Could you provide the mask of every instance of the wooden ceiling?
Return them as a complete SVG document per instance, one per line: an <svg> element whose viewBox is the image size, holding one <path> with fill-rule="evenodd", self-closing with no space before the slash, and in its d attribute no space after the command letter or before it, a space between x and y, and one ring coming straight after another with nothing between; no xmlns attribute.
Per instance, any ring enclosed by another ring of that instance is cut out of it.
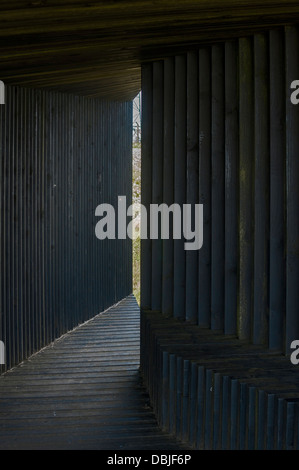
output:
<svg viewBox="0 0 299 470"><path fill-rule="evenodd" d="M67 91L78 94L124 100L131 100L140 91L140 66L143 61L162 58L175 52L179 52L200 44L250 34L255 31L287 24L299 22L299 0L279 0L162 0L80 0L3 0L0 4L1 19L0 40L1 61L0 66L0 79L6 83Z"/></svg>

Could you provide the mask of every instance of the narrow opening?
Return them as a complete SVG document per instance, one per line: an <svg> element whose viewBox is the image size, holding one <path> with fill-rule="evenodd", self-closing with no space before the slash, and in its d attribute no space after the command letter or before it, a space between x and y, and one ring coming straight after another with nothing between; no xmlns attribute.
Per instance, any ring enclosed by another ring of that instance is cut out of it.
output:
<svg viewBox="0 0 299 470"><path fill-rule="evenodd" d="M140 305L140 217L139 206L141 202L141 91L133 101L133 136L132 143L133 141L132 156L132 202L134 206L133 229L134 233L132 242L133 262L133 292L139 305Z"/></svg>

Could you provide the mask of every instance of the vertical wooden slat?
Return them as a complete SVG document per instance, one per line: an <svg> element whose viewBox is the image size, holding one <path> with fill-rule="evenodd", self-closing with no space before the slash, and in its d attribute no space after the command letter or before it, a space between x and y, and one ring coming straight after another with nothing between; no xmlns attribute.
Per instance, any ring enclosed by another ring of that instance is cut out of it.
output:
<svg viewBox="0 0 299 470"><path fill-rule="evenodd" d="M54 189L55 197L55 262L56 270L54 288L55 289L56 305L55 318L56 322L55 327L56 337L61 336L63 317L62 299L61 295L62 291L62 267L58 260L62 258L63 254L61 240L62 234L59 228L62 223L62 209L60 210L62 184L61 173L63 158L63 153L61 150L61 134L58 130L62 128L61 111L61 93L56 93L55 107L56 117L54 125L55 133L56 137L55 142L55 187ZM82 278L82 284L83 282L83 276Z"/></svg>
<svg viewBox="0 0 299 470"><path fill-rule="evenodd" d="M189 407L190 383L190 374L191 368L189 360L183 360L183 382L182 405L182 437L183 441L188 441L189 429L190 416Z"/></svg>
<svg viewBox="0 0 299 470"><path fill-rule="evenodd" d="M254 213L253 210L252 191L253 183L253 168L254 150L253 146L254 138L253 91L253 68L252 43L250 38L243 38L239 40L239 133L240 137L239 146L239 252L239 276L238 327L237 331L240 339L248 340L251 338L252 318L252 283L253 267L252 263L253 259L253 231L252 222Z"/></svg>
<svg viewBox="0 0 299 470"><path fill-rule="evenodd" d="M266 395L264 390L258 390L258 407L257 424L257 428L256 447L258 450L265 449L266 447L267 426L266 399Z"/></svg>
<svg viewBox="0 0 299 470"><path fill-rule="evenodd" d="M211 312L211 184L210 180L211 176L211 54L209 48L202 48L199 52L199 201L203 206L203 219L204 223L203 230L203 245L199 252L198 261L198 317L197 321L199 326L209 327L211 323L210 310Z"/></svg>
<svg viewBox="0 0 299 470"><path fill-rule="evenodd" d="M45 92L42 92L41 101L41 111L42 115L41 126L41 157L41 196L40 194L41 202L41 273L41 309L41 348L44 344L48 344L47 333L47 326L46 305L45 301L46 281L45 268L46 270L45 261L45 249L47 241L46 236L46 212L45 189L46 180L45 175L46 141L46 132L45 128L46 122L46 107Z"/></svg>
<svg viewBox="0 0 299 470"><path fill-rule="evenodd" d="M18 142L18 148L16 154L16 199L17 211L16 215L17 231L17 271L16 275L17 281L17 287L18 321L17 319L18 327L17 341L18 355L18 360L19 362L23 360L23 340L24 336L23 331L23 317L24 313L23 296L23 272L22 274L23 266L23 219L22 206L23 180L22 176L23 156L22 136L23 130L22 122L23 114L23 104L24 100L22 91L21 98L17 103L17 129L16 133Z"/></svg>
<svg viewBox="0 0 299 470"><path fill-rule="evenodd" d="M238 431L239 427L239 415L238 411L240 394L239 387L239 383L237 379L231 379L231 404L230 433L230 449L235 450L239 449L239 435Z"/></svg>
<svg viewBox="0 0 299 470"><path fill-rule="evenodd" d="M10 132L13 137L11 141L10 152L10 157L11 161L10 166L10 191L8 195L10 199L10 237L11 235L10 260L11 265L10 272L10 287L9 285L11 300L11 309L10 313L11 317L10 329L11 347L11 361L15 364L18 360L18 343L17 339L18 335L17 312L18 301L16 283L16 257L17 241L16 200L16 162L17 160L16 155L17 151L16 124L17 115L16 104L16 88L11 95L10 124Z"/></svg>
<svg viewBox="0 0 299 470"><path fill-rule="evenodd" d="M264 447L268 450L272 450L275 448L276 442L275 422L276 420L275 412L276 406L276 398L274 394L268 394L267 399L267 407L266 428L267 429L266 436L266 447Z"/></svg>
<svg viewBox="0 0 299 470"><path fill-rule="evenodd" d="M4 177L5 173L5 158L4 160L6 138L5 125L5 107L0 105L0 182L1 180L0 189L0 230L2 234L0 238L0 258L4 265L6 260L5 247L5 237L3 236L5 233L5 181ZM5 309L5 292L6 284L4 273L0 269L0 339L4 344L4 353L6 348L5 341L5 317L4 313ZM5 364L0 364L0 374L5 370Z"/></svg>
<svg viewBox="0 0 299 470"><path fill-rule="evenodd" d="M225 256L225 305L224 332L227 334L235 334L237 330L237 293L238 271L238 164L239 134L238 119L239 121L238 94L238 53L237 42L226 42L225 45Z"/></svg>
<svg viewBox="0 0 299 470"><path fill-rule="evenodd" d="M269 154L269 121L268 117L269 101L268 91L269 87L268 76L268 50L267 37L261 33L254 36L254 87L255 127L254 131L255 139L254 195L254 212L255 216L254 229L254 289L253 312L253 343L267 345L268 341L268 283L269 273L268 269L269 263Z"/></svg>
<svg viewBox="0 0 299 470"><path fill-rule="evenodd" d="M285 330L285 254L284 250L285 238L285 126L285 98L284 94L285 86L284 61L285 60L284 45L284 35L282 31L270 31L269 42L269 46L270 68L269 72L270 82L270 251L269 270L270 274L269 279L269 348L283 350L284 348Z"/></svg>
<svg viewBox="0 0 299 470"><path fill-rule="evenodd" d="M162 408L161 425L164 430L169 430L169 355L167 351L163 351L162 356L162 389L163 391L161 399L162 401Z"/></svg>
<svg viewBox="0 0 299 470"><path fill-rule="evenodd" d="M164 61L164 122L163 155L164 159L163 166L163 203L170 207L174 201L174 60L169 58ZM173 305L174 285L173 281L174 271L174 248L172 224L173 217L169 215L169 240L163 240L163 255L162 278L162 312L169 315L173 314Z"/></svg>
<svg viewBox="0 0 299 470"><path fill-rule="evenodd" d="M54 337L59 337L60 333L60 323L61 319L60 310L60 266L58 262L60 258L60 251L59 234L60 232L58 228L60 225L59 196L60 188L59 173L60 169L59 164L61 158L59 154L60 147L59 142L60 134L57 132L61 125L59 117L59 96L56 92L55 97L53 131L54 131L53 140L53 145L54 155L53 164L54 182L53 186L54 206L53 222L54 242L54 273L53 286L55 301ZM79 126L80 140L81 136L80 124ZM80 257L82 252L80 248L79 253ZM81 191L80 196L81 198Z"/></svg>
<svg viewBox="0 0 299 470"><path fill-rule="evenodd" d="M198 381L198 368L196 363L191 362L190 381L190 391L189 398L190 396L189 409L189 433L188 440L193 446L196 445L196 431L197 409L197 401L198 387L197 389Z"/></svg>
<svg viewBox="0 0 299 470"><path fill-rule="evenodd" d="M44 188L43 190L45 219L44 222L44 250L43 254L44 258L44 304L45 326L45 340L46 344L50 343L52 338L51 329L51 324L52 296L50 295L51 277L50 273L51 271L51 259L49 255L51 252L50 229L51 225L51 208L50 203L51 191L50 186L51 188L50 147L50 133L45 131L44 136ZM51 111L50 96L47 102L47 95L44 92L44 129L49 129L50 115Z"/></svg>
<svg viewBox="0 0 299 470"><path fill-rule="evenodd" d="M37 269L40 274L37 278L37 292L39 292L37 299L37 305L36 320L38 325L36 333L37 335L37 350L41 349L43 344L42 340L43 332L43 321L42 316L43 312L42 303L43 294L42 285L42 247L44 242L42 238L43 212L42 185L43 176L42 165L42 161L43 157L42 153L43 137L43 120L42 97L42 91L40 91L38 95L37 108L37 114L39 117L36 127L36 151L37 181L36 185L37 189L36 206L37 230Z"/></svg>
<svg viewBox="0 0 299 470"><path fill-rule="evenodd" d="M230 415L231 403L230 399L231 387L231 382L229 376L224 376L222 379L223 384L222 391L222 412L221 435L221 449L226 450L230 448Z"/></svg>
<svg viewBox="0 0 299 470"><path fill-rule="evenodd" d="M191 205L191 213L194 215L195 205L198 201L198 150L199 146L198 125L198 55L194 52L187 53L187 163L187 170L186 203ZM198 250L186 250L186 320L193 321L197 321L197 307L198 297L197 293L198 279Z"/></svg>
<svg viewBox="0 0 299 470"><path fill-rule="evenodd" d="M205 417L204 421L205 425L204 430L205 428L204 434L205 432L204 439L204 445L206 450L212 449L212 445L213 441L212 442L213 432L213 408L214 386L214 378L213 371L209 369L206 370L205 394Z"/></svg>
<svg viewBox="0 0 299 470"><path fill-rule="evenodd" d="M3 213L3 231L4 235L3 240L3 264L6 266L10 261L8 256L7 247L7 233L8 229L7 206L7 198L8 176L8 167L7 169L8 161L4 157L8 150L9 142L7 134L8 133L7 124L8 119L7 119L9 107L5 105L3 116L3 125L4 133L3 153L2 157L3 161L3 173L2 171L3 179L3 190L2 194L3 198L3 203L2 207ZM8 367L9 361L9 357L8 326L9 319L5 313L8 310L9 306L7 287L9 284L8 273L2 272L3 288L3 303L2 301L3 309L3 332L2 339L5 345L6 363L4 367ZM6 94L6 104L8 104L8 98ZM5 93L9 92L7 89Z"/></svg>
<svg viewBox="0 0 299 470"><path fill-rule="evenodd" d="M298 314L299 296L298 282L299 276L299 213L298 209L299 193L299 161L298 157L299 139L299 117L298 108L290 102L290 86L292 81L298 79L299 75L299 57L297 52L299 48L299 30L295 27L286 27L286 86L287 90L286 95L286 198L286 209L287 213L286 220L286 340L285 349L287 354L290 350L290 345L293 340L299 338L299 318Z"/></svg>
<svg viewBox="0 0 299 470"><path fill-rule="evenodd" d="M122 115L124 130L122 139L126 142L126 146L127 152L123 160L124 162L125 174L129 175L127 183L125 186L125 190L129 197L129 200L132 201L132 183L133 170L131 162L128 156L131 152L133 140L132 139L132 132L133 110L133 102L129 103L125 103L124 111L126 112ZM133 276L132 265L133 249L131 241L128 237L124 244L122 258L126 260L126 269L123 276L123 292L121 298L125 297L128 293L133 291Z"/></svg>
<svg viewBox="0 0 299 470"><path fill-rule="evenodd" d="M286 450L295 450L295 403L291 402L287 402L286 419Z"/></svg>
<svg viewBox="0 0 299 470"><path fill-rule="evenodd" d="M222 416L221 412L222 408L222 377L220 373L215 373L214 378L214 391L213 414L213 449L218 450L221 448L221 428Z"/></svg>
<svg viewBox="0 0 299 470"><path fill-rule="evenodd" d="M49 196L49 211L48 215L49 225L49 236L48 257L49 255L48 263L49 267L48 271L49 279L49 283L48 308L51 314L50 327L50 332L51 342L55 337L55 306L56 299L54 293L54 281L55 273L54 268L55 264L54 259L55 252L54 229L54 194L55 190L54 185L55 185L54 172L54 162L55 154L54 147L53 126L49 126L49 153L48 162L49 162L47 183ZM49 122L53 121L55 97L52 93L49 102ZM78 220L77 216L75 220ZM76 253L78 253L77 249Z"/></svg>
<svg viewBox="0 0 299 470"><path fill-rule="evenodd" d="M239 408L239 427L238 431L239 437L239 449L244 451L247 447L248 431L248 405L247 407L248 399L248 386L245 382L240 382L240 391L238 404Z"/></svg>
<svg viewBox="0 0 299 470"><path fill-rule="evenodd" d="M186 191L186 101L186 60L185 56L176 56L175 61L175 110L174 137L175 141L174 150L174 202L180 205L181 209L185 203ZM186 273L186 262L183 237L174 241L174 277L173 282L174 286L173 311L174 317L180 318L184 318L185 305Z"/></svg>
<svg viewBox="0 0 299 470"><path fill-rule="evenodd" d="M28 294L28 302L27 306L28 310L27 325L28 347L28 355L31 355L33 351L33 330L32 326L33 322L34 307L33 302L33 282L34 274L33 261L32 242L34 230L34 222L32 214L32 204L33 196L32 198L33 179L32 181L33 167L32 160L34 136L33 118L34 114L34 104L32 98L32 90L28 90L26 91L28 103L27 126L26 125L27 138L26 159L25 164L27 167L27 199L25 208L27 219L27 270L28 282L27 286Z"/></svg>
<svg viewBox="0 0 299 470"><path fill-rule="evenodd" d="M175 427L176 405L176 397L175 392L176 388L175 384L176 376L175 366L176 358L175 354L170 354L169 357L169 433L174 435L175 431Z"/></svg>
<svg viewBox="0 0 299 470"><path fill-rule="evenodd" d="M181 437L182 429L182 375L183 377L182 368L182 356L181 358L180 356L176 358L176 434L179 438Z"/></svg>
<svg viewBox="0 0 299 470"><path fill-rule="evenodd" d="M257 391L255 386L249 386L248 391L248 439L247 446L248 450L252 450L256 449L256 443L257 415L262 411L257 408Z"/></svg>
<svg viewBox="0 0 299 470"><path fill-rule="evenodd" d="M224 173L225 169L224 138L224 52L223 45L212 46L212 114L211 143L211 161L212 165L211 186L211 208L212 214L211 237L212 248L211 251L211 329L222 330L224 326L224 261L225 257L224 246L224 229L225 225L224 196Z"/></svg>
<svg viewBox="0 0 299 470"><path fill-rule="evenodd" d="M198 392L197 397L197 415L196 438L196 449L204 449L205 437L205 402L206 396L205 392L206 388L205 381L206 383L205 376L205 367L198 365L198 373L197 388Z"/></svg>
<svg viewBox="0 0 299 470"><path fill-rule="evenodd" d="M152 126L153 130L152 135L152 203L160 205L163 201L163 62L155 62L153 66L153 108L152 117L153 121ZM158 239L152 239L152 274L151 283L152 287L151 298L151 306L153 310L161 310L162 304L162 249L161 230L158 234Z"/></svg>
<svg viewBox="0 0 299 470"><path fill-rule="evenodd" d="M108 287L107 282L108 280L105 274L105 268L108 264L108 240L104 240L104 244L101 244L103 256L102 269L103 291L104 292L103 299L103 309L107 309L107 303ZM108 179L104 176L109 174L109 167L108 167L110 159L103 159L102 175L103 185L103 189L102 200L108 202L108 187L109 183ZM108 152L108 135L109 123L107 119L103 124L103 140L102 144L103 154L109 155ZM106 101L102 105L102 110L104 115L106 112ZM78 149L78 159L80 157L79 148ZM80 158L79 160L78 163L80 166ZM78 179L80 176L78 174ZM78 193L78 198L80 195Z"/></svg>
<svg viewBox="0 0 299 470"><path fill-rule="evenodd" d="M278 398L277 409L277 450L286 450L286 424L287 404L284 398Z"/></svg>

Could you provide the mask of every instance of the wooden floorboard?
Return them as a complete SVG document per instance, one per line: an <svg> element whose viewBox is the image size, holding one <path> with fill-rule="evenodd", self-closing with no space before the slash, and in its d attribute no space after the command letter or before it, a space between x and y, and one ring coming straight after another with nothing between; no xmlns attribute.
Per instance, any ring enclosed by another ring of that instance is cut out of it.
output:
<svg viewBox="0 0 299 470"><path fill-rule="evenodd" d="M110 450L170 450L185 449L182 445L159 429L150 405L148 396L141 382L139 374L139 330L140 314L138 306L133 296L129 296L117 305L75 329L10 371L0 377L0 449L87 449Z"/></svg>

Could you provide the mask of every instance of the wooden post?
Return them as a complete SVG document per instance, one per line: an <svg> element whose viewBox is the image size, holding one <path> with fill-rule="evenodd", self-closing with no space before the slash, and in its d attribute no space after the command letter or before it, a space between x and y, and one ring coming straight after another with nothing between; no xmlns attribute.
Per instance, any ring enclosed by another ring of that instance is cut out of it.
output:
<svg viewBox="0 0 299 470"><path fill-rule="evenodd" d="M266 36L262 34L258 34L254 36L254 78L255 82L254 87L255 124L254 135L255 150L254 181L254 211L255 219L254 228L254 289L253 312L253 343L268 345L268 299L269 259L269 149L269 100L268 91L269 87L268 70L268 48Z"/></svg>
<svg viewBox="0 0 299 470"><path fill-rule="evenodd" d="M203 233L203 245L199 252L198 259L198 325L204 327L210 327L211 323L211 220L211 55L210 48L202 48L199 52L199 177L199 187L198 191L199 195L199 201L203 206L203 218L204 222Z"/></svg>
<svg viewBox="0 0 299 470"><path fill-rule="evenodd" d="M211 251L211 329L222 330L224 326L224 261L225 257L224 246L224 229L225 225L224 210L224 176L225 164L224 141L224 50L222 45L212 46L212 102L211 157L212 170L211 181L211 210L212 214L211 237L212 248Z"/></svg>
<svg viewBox="0 0 299 470"><path fill-rule="evenodd" d="M175 141L174 150L174 202L178 204L182 207L186 200L186 109L186 56L177 56L175 59L175 122L174 137ZM184 248L184 240L182 236L181 240L174 240L174 285L173 316L179 318L184 318L185 312L186 269L186 254Z"/></svg>
<svg viewBox="0 0 299 470"><path fill-rule="evenodd" d="M163 202L169 207L173 204L174 200L174 106L174 60L169 58L164 61L164 130L163 153ZM162 292L162 312L169 315L173 315L173 296L174 292L173 287L174 263L173 255L174 247L172 225L172 216L169 214L169 239L163 241Z"/></svg>
<svg viewBox="0 0 299 470"><path fill-rule="evenodd" d="M141 196L141 203L146 207L148 216L146 223L149 219L149 206L151 202L152 194L151 182L152 178L152 99L152 64L147 64L142 67L142 146L141 169L141 185L142 189ZM148 234L148 239L141 239L141 263L140 267L141 271L140 277L141 289L141 308L151 308L151 269L152 245ZM141 219L141 225L143 222Z"/></svg>
<svg viewBox="0 0 299 470"><path fill-rule="evenodd" d="M152 177L151 181L152 187L152 204L161 204L163 201L163 106L163 61L153 63L153 92L152 135ZM162 258L163 254L162 249L161 231L159 231L159 239L151 239L152 245L152 272L151 283L152 287L151 296L151 309L161 311L162 305Z"/></svg>
<svg viewBox="0 0 299 470"><path fill-rule="evenodd" d="M274 349L283 350L285 337L285 255L284 251L285 245L285 160L286 156L285 139L285 76L284 63L285 59L284 44L284 36L281 30L270 31L269 44L270 70L269 74L270 82L270 252L269 269L270 273L269 280L269 348Z"/></svg>
<svg viewBox="0 0 299 470"><path fill-rule="evenodd" d="M299 58L298 54L299 46L299 30L295 27L287 27L286 30L286 192L286 209L287 213L286 224L286 340L285 349L287 354L290 350L290 344L295 339L299 339L299 317L298 313L299 299L299 290L298 286L299 274L299 212L298 208L299 194L299 160L298 156L299 144L299 113L298 106L292 104L290 100L290 86L292 81L299 78Z"/></svg>
<svg viewBox="0 0 299 470"><path fill-rule="evenodd" d="M238 55L237 42L226 42L225 47L225 256L225 305L224 332L227 334L236 334L237 328L237 307L238 257L238 171L239 133L239 114L238 91Z"/></svg>
<svg viewBox="0 0 299 470"><path fill-rule="evenodd" d="M198 55L194 52L187 53L187 186L186 203L192 205L192 213L194 213L194 204L198 203ZM197 307L198 295L197 291L198 285L198 250L186 251L186 320L193 321L197 321Z"/></svg>
<svg viewBox="0 0 299 470"><path fill-rule="evenodd" d="M238 327L237 331L240 339L248 340L251 338L252 306L252 280L253 268L252 264L253 254L252 238L253 226L252 222L253 218L252 189L253 184L254 134L253 93L253 67L252 46L251 39L247 38L243 38L239 40L239 109L240 110L239 119L240 138L239 145L239 211L239 290L238 313Z"/></svg>

